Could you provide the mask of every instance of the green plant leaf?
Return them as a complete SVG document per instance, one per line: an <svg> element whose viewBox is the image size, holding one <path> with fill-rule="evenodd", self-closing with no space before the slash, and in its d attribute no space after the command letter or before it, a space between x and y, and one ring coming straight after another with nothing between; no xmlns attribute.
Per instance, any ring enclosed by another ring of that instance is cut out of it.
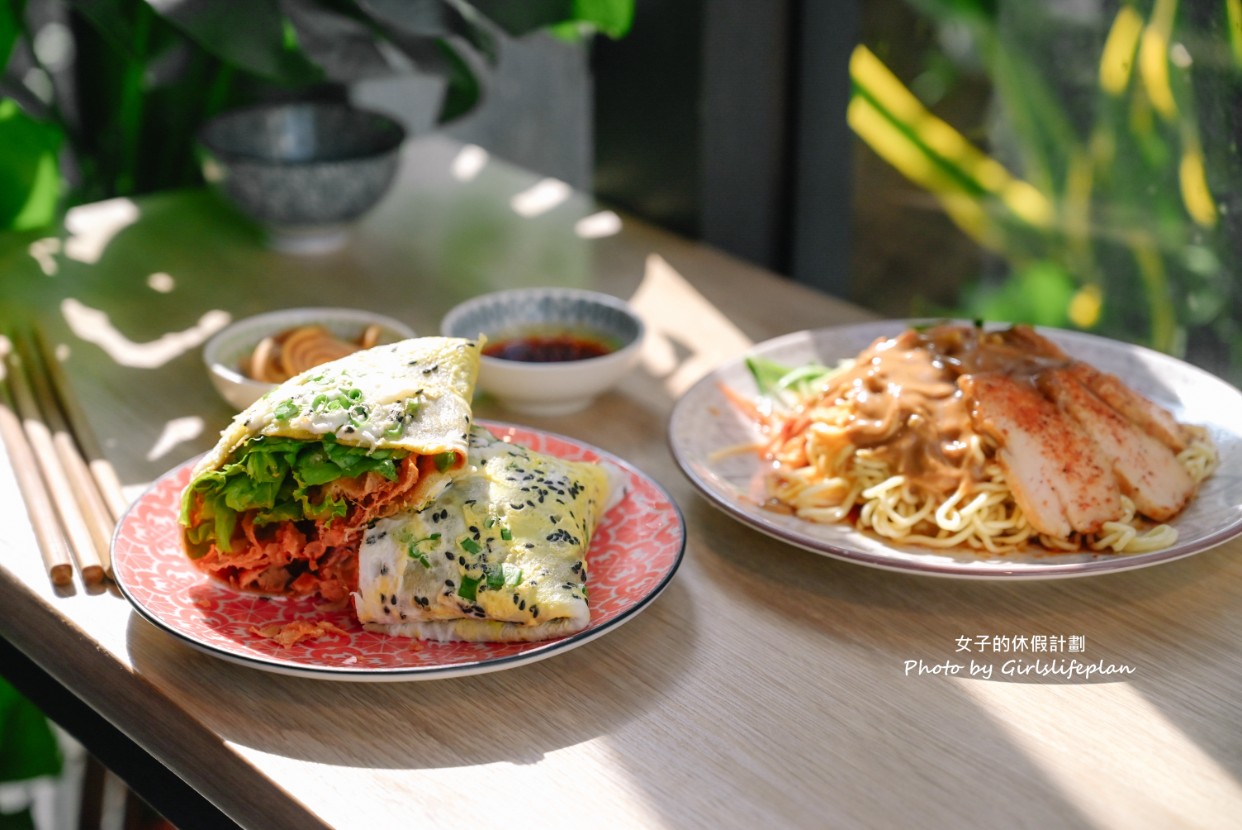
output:
<svg viewBox="0 0 1242 830"><path fill-rule="evenodd" d="M134 48L139 39L135 10L132 3L122 0L67 0L69 7L75 11L94 29L107 45L126 60L141 60L142 56Z"/></svg>
<svg viewBox="0 0 1242 830"><path fill-rule="evenodd" d="M499 48L491 29L481 14L466 2L453 2L455 27L455 31L481 55L491 63L495 63L498 58Z"/></svg>
<svg viewBox="0 0 1242 830"><path fill-rule="evenodd" d="M511 36L521 36L572 19L573 11L573 0L528 0L524 2L512 2L512 0L469 0L469 4Z"/></svg>
<svg viewBox="0 0 1242 830"><path fill-rule="evenodd" d="M450 35L453 25L449 17L454 13L451 5L443 0L357 0L359 8L372 17L410 33L437 36Z"/></svg>
<svg viewBox="0 0 1242 830"><path fill-rule="evenodd" d="M1039 260L1016 270L1000 285L973 285L964 292L964 316L992 321L1030 324L1062 328L1070 327L1069 307L1077 288L1072 276L1058 263L1048 260Z"/></svg>
<svg viewBox="0 0 1242 830"><path fill-rule="evenodd" d="M470 6L506 33L516 37L547 29L560 36L577 37L584 27L590 31L599 31L613 38L620 38L629 31L634 16L634 0L526 0L520 3L509 0L446 0L459 7Z"/></svg>
<svg viewBox="0 0 1242 830"><path fill-rule="evenodd" d="M441 123L446 123L464 115L476 106L482 95L482 89L479 79L463 56L447 41L439 40L437 46L444 59L449 71L446 77L448 83L438 118Z"/></svg>
<svg viewBox="0 0 1242 830"><path fill-rule="evenodd" d="M308 58L324 70L328 78L344 83L391 74L395 69L379 47L375 31L375 22L355 9L338 9L333 4L314 0L284 0L282 7L296 33L299 45Z"/></svg>
<svg viewBox="0 0 1242 830"><path fill-rule="evenodd" d="M45 716L33 704L6 681L0 678L0 782L21 781L39 777L60 774L63 762L59 746Z"/></svg>
<svg viewBox="0 0 1242 830"><path fill-rule="evenodd" d="M6 66L14 46L22 34L22 16L25 2L19 0L20 2L0 4L0 73Z"/></svg>
<svg viewBox="0 0 1242 830"><path fill-rule="evenodd" d="M0 155L0 228L27 229L48 225L56 218L62 187L58 156L64 135L59 126L34 120L19 109L12 99L0 99L0 147L5 149Z"/></svg>
<svg viewBox="0 0 1242 830"><path fill-rule="evenodd" d="M323 71L306 58L296 41L296 32L275 0L147 0L150 6L161 16L185 33L203 48L224 61L261 78L287 86L305 86L323 79Z"/></svg>
<svg viewBox="0 0 1242 830"><path fill-rule="evenodd" d="M386 33L396 41L403 38L440 38L459 37L489 61L495 62L498 52L495 37L485 24L483 18L475 8L467 3L453 0L359 0L359 7L372 16Z"/></svg>
<svg viewBox="0 0 1242 830"><path fill-rule="evenodd" d="M971 23L994 22L998 14L998 0L909 0L911 6L919 10L931 19L942 21L954 20Z"/></svg>
<svg viewBox="0 0 1242 830"><path fill-rule="evenodd" d="M633 23L634 13L634 0L573 0L573 15L576 20L613 39L619 39L627 35Z"/></svg>

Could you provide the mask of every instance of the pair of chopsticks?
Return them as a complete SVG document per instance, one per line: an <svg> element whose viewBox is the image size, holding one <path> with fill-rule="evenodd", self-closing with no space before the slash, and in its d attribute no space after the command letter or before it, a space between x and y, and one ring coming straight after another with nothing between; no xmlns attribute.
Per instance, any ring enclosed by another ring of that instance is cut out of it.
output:
<svg viewBox="0 0 1242 830"><path fill-rule="evenodd" d="M0 434L5 444L52 583L59 586L71 583L75 567L85 585L96 585L111 577L111 534L127 506L117 474L103 455L80 405L72 394L62 368L46 336L37 327L30 331L0 335L4 371L0 391Z"/></svg>

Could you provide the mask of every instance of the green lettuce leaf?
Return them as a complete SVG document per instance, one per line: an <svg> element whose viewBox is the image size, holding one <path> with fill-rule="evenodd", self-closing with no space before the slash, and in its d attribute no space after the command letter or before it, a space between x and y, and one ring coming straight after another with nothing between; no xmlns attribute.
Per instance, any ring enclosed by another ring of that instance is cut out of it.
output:
<svg viewBox="0 0 1242 830"><path fill-rule="evenodd" d="M828 367L818 363L809 363L799 366L791 367L761 356L751 356L746 358L746 366L755 382L760 396L771 399L778 403L788 406L794 405L797 399L812 391L817 383L836 373L840 369Z"/></svg>
<svg viewBox="0 0 1242 830"><path fill-rule="evenodd" d="M329 435L319 442L264 436L247 441L233 460L218 469L203 474L186 489L181 506L180 519L186 528L192 555L202 555L213 540L224 554L232 551L231 540L240 514L253 510L257 526L283 521L328 520L345 517L348 506L342 498L326 498L317 490L323 485L342 478L356 478L373 471L391 482L397 478L397 464L408 453L400 450L376 450L341 444ZM195 528L189 525L196 494L202 498L201 521Z"/></svg>

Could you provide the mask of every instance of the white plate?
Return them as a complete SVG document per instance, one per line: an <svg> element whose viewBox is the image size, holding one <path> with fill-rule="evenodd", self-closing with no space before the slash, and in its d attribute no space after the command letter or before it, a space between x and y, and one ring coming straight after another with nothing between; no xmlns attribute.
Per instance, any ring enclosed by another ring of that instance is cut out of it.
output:
<svg viewBox="0 0 1242 830"><path fill-rule="evenodd" d="M193 459L160 477L130 508L113 535L112 556L117 585L142 617L191 646L218 658L272 672L332 680L391 681L449 677L494 671L536 661L580 646L632 619L662 592L682 562L686 529L679 508L662 487L627 462L600 449L568 437L509 424L479 422L501 438L542 452L573 460L608 460L623 471L625 495L600 521L589 548L591 619L586 629L558 639L531 643L437 643L365 632L349 609L323 610L312 598L276 598L238 592L198 571L182 551L178 515L181 492L189 480ZM340 632L283 647L257 630L298 619L331 622Z"/></svg>
<svg viewBox="0 0 1242 830"><path fill-rule="evenodd" d="M669 422L669 443L675 459L689 480L714 506L743 523L790 544L825 555L890 570L964 578L1041 578L1079 576L1134 569L1174 560L1215 547L1242 532L1242 392L1210 374L1174 358L1146 349L1083 333L1040 329L1072 356L1117 375L1138 392L1171 410L1180 420L1206 426L1221 455L1220 469L1203 484L1190 506L1171 523L1180 534L1174 547L1149 553L1119 554L1023 552L1002 555L898 546L848 526L818 524L761 508L763 463L755 453L720 453L756 440L756 429L728 402L723 386L748 397L757 390L745 363L745 356L761 356L791 366L816 361L829 365L854 356L878 337L889 337L923 321L891 320L850 326L792 333L760 344L701 379L678 400Z"/></svg>

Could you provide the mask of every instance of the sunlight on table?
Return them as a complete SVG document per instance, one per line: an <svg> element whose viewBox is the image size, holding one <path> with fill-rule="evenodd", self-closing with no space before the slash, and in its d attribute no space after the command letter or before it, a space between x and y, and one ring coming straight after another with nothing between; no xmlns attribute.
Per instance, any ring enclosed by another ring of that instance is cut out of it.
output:
<svg viewBox="0 0 1242 830"><path fill-rule="evenodd" d="M959 687L979 704L980 712L990 718L1077 809L1101 825L1151 826L1150 803L1129 797L1136 788L1148 790L1154 781L1179 782L1161 790L1169 825L1183 821L1185 826L1215 826L1214 817L1242 815L1242 788L1230 774L1144 696L1125 683L1080 684L1075 687L1077 697L1073 708L1062 707L1060 720L1041 723L1038 733L1014 725L1024 723L1021 713L1046 709L1048 704L1040 704L1056 687L970 680L961 682ZM1128 724L1142 722L1153 735L1149 753L1134 755L1128 748L1099 743L1087 754L1067 753L1066 748L1080 745L1079 736L1101 731L1125 733ZM1195 769L1195 788L1186 788L1181 774L1184 769ZM1114 812L1120 804L1131 804L1135 813L1122 817ZM1103 790L1116 790L1115 798L1101 799ZM1215 798L1201 797L1210 792Z"/></svg>
<svg viewBox="0 0 1242 830"><path fill-rule="evenodd" d="M642 357L643 366L652 376L663 379L665 391L674 399L723 360L741 353L753 344L727 316L714 306L665 260L657 254L650 254L646 261L643 279L630 302L647 324L648 338ZM686 353L684 357L679 356L679 350Z"/></svg>
<svg viewBox="0 0 1242 830"><path fill-rule="evenodd" d="M221 310L209 310L202 315L195 326L179 332L169 332L152 341L141 343L133 342L112 325L106 312L92 308L72 298L67 298L62 304L62 313L74 333L84 340L100 347L120 365L138 368L156 368L196 348L231 321L231 315Z"/></svg>

